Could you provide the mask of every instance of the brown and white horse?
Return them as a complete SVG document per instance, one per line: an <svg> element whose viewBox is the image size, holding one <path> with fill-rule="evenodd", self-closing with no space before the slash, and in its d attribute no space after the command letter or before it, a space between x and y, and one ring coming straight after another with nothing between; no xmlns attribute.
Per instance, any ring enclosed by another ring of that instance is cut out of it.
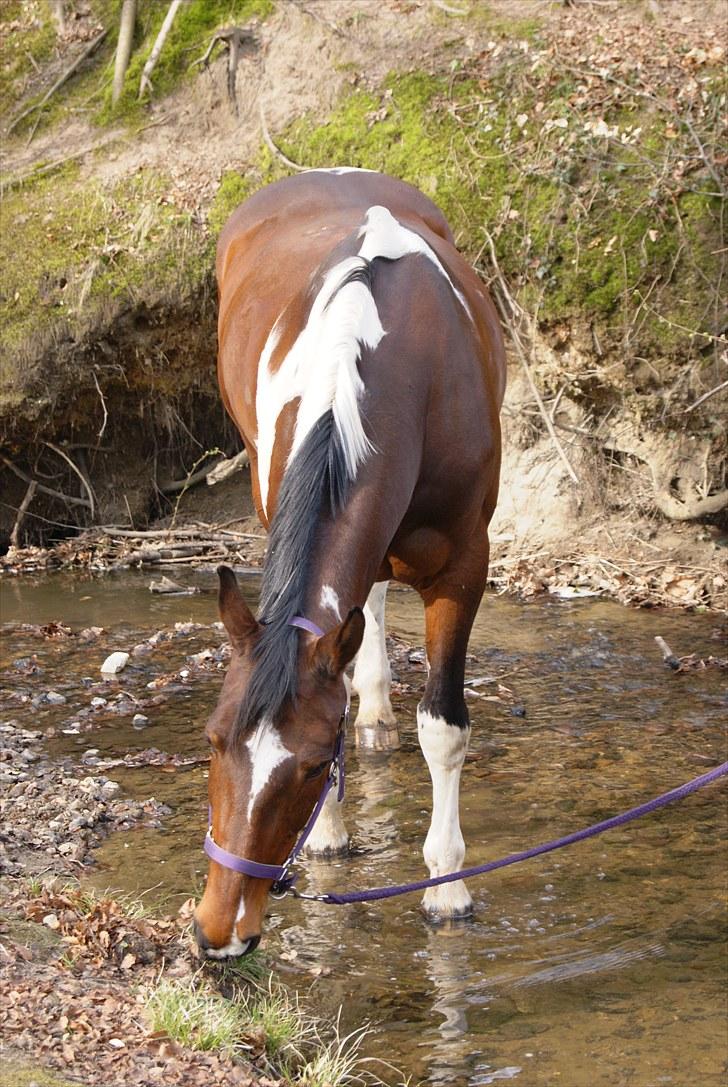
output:
<svg viewBox="0 0 728 1087"><path fill-rule="evenodd" d="M224 851L267 864L282 864L321 793L348 695L343 672L358 653L352 683L358 695L357 741L379 747L397 744L383 625L387 582L392 577L417 589L425 604L428 681L417 714L419 740L433 781L433 814L423 853L432 876L459 869L465 856L458 811L459 780L471 730L463 694L465 654L472 624L487 579L489 522L497 499L500 458L499 412L506 376L500 324L486 290L456 249L446 219L433 203L413 187L372 171L315 170L275 183L251 197L231 216L218 242L217 272L220 296L218 373L223 399L249 450L254 501L270 536L257 621L243 600L232 572L221 568L219 605L234 651L217 706L206 728L213 753L208 784L214 840ZM258 943L271 881L240 873L213 861L194 925L199 945L212 957L244 954ZM309 841L309 849L331 853L346 849L348 839L333 791ZM464 916L472 909L465 883L456 882L426 891L423 908L436 919ZM326 632L321 638L289 624L293 616L304 616Z"/></svg>

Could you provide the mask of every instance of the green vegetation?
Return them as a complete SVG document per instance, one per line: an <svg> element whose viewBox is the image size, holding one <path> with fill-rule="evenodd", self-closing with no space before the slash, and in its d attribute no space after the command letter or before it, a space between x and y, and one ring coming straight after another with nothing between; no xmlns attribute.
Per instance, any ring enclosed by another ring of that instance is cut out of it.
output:
<svg viewBox="0 0 728 1087"><path fill-rule="evenodd" d="M196 285L208 264L207 242L192 227L190 216L168 199L169 181L162 175L145 171L108 187L95 182L81 182L79 167L72 163L57 173L8 193L3 202L3 229L0 233L0 271L4 296L0 310L0 333L7 348L15 348L24 338L61 319L71 323L88 322L97 305L123 299L131 303L152 301L166 292Z"/></svg>
<svg viewBox="0 0 728 1087"><path fill-rule="evenodd" d="M9 1059L5 1054L0 1072L0 1087L78 1087L78 1079L70 1080L60 1074L39 1067L37 1061L27 1063Z"/></svg>
<svg viewBox="0 0 728 1087"><path fill-rule="evenodd" d="M149 994L146 1003L148 1021L152 1032L164 1031L168 1037L192 1049L218 1051L229 1056L262 1053L271 1073L298 1087L342 1087L346 1084L362 1081L361 1072L366 1061L357 1054L367 1028L360 1029L347 1037L340 1037L337 1022L332 1040L324 1041L320 1035L321 1024L307 1014L287 990L274 982L269 973L267 987L233 988L228 999L216 991L201 971L189 981L161 981ZM375 1087L382 1082L368 1070L366 1080ZM230 974L226 970L224 977L229 987ZM209 976L216 970L212 966Z"/></svg>
<svg viewBox="0 0 728 1087"><path fill-rule="evenodd" d="M230 25L244 25L253 18L263 19L274 10L274 0L187 0L178 11L151 78L156 98L168 93L189 73L191 64L204 54L209 39L218 28ZM117 105L112 107L110 83L113 65L113 60L107 73L107 86L98 119L103 124L121 117L131 121L143 116L144 101L139 102L138 93L142 70L148 58L167 11L167 4L155 3L150 5L140 5L134 49L126 75L124 90Z"/></svg>
<svg viewBox="0 0 728 1087"><path fill-rule="evenodd" d="M0 116L5 115L22 95L26 86L37 71L37 67L51 55L56 39L56 30L53 24L47 0L3 0L0 10Z"/></svg>
<svg viewBox="0 0 728 1087"><path fill-rule="evenodd" d="M419 73L389 76L379 94L358 90L347 96L323 125L305 117L291 125L279 140L284 155L306 166L354 165L382 171L407 180L431 196L448 217L458 245L472 261L482 258L487 273L491 238L501 270L524 308L550 323L578 320L597 323L606 345L621 343L637 354L675 355L685 350L692 329L699 333L706 319L707 284L718 281L720 262L720 202L711 179L683 179L679 174L680 153L667 117L648 102L637 111L616 110L595 122L587 112L569 105L575 87L569 78L559 79L544 109L526 77L530 61L516 50L489 80L486 92L466 73L456 80ZM216 229L235 205L260 186L288 173L279 160L263 149L255 173L225 175L209 218ZM674 165L676 176L665 181L666 167ZM679 134L683 145L691 139L686 130Z"/></svg>
<svg viewBox="0 0 728 1087"><path fill-rule="evenodd" d="M192 983L163 980L149 995L146 1005L147 1015L152 1031L163 1031L172 1039L189 1048L199 1050L217 1050L227 1055L239 1052L243 1045L247 1019L244 1007L227 1000L219 994Z"/></svg>

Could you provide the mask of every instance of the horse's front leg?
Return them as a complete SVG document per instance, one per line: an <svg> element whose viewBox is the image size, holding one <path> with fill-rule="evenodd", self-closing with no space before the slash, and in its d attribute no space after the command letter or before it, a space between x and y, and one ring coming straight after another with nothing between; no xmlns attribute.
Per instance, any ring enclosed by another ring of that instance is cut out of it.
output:
<svg viewBox="0 0 728 1087"><path fill-rule="evenodd" d="M431 823L424 846L424 858L432 877L456 871L463 867L465 847L459 821L459 784L470 735L469 718L463 692L465 657L469 636L485 583L488 550L477 563L469 563L444 575L422 593L426 609L426 639L429 673L424 695L417 712L419 742L431 775L433 791L433 806ZM428 889L423 898L423 910L435 920L469 916L472 911L472 900L464 882L459 880Z"/></svg>
<svg viewBox="0 0 728 1087"><path fill-rule="evenodd" d="M348 852L349 844L349 837L343 818L344 801L337 801L337 788L331 788L309 837L305 848L307 854L324 858L338 856ZM351 700L351 682L348 676L343 676L347 694L347 710Z"/></svg>
<svg viewBox="0 0 728 1087"><path fill-rule="evenodd" d="M385 605L388 582L376 582L370 591L364 609L366 623L364 637L356 659L353 681L353 688L359 697L359 706L355 726L356 743L360 746L380 750L392 750L399 747L399 736L390 698L391 675L386 646Z"/></svg>

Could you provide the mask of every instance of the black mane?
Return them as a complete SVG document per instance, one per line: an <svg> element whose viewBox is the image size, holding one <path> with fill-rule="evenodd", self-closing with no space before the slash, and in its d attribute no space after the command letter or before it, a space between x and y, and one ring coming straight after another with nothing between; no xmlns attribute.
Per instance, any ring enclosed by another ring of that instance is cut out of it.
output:
<svg viewBox="0 0 728 1087"><path fill-rule="evenodd" d="M276 509L271 523L263 576L258 618L264 627L254 650L255 663L248 686L239 710L235 731L238 736L255 726L263 716L274 722L286 700L296 698L297 658L300 633L288 622L293 616L303 614L310 562L320 521L327 516L333 518L346 502L351 482L340 436L334 421L333 410L329 409L316 422L285 472L278 495ZM371 287L371 268L356 268L339 286L339 290L354 279L363 280Z"/></svg>

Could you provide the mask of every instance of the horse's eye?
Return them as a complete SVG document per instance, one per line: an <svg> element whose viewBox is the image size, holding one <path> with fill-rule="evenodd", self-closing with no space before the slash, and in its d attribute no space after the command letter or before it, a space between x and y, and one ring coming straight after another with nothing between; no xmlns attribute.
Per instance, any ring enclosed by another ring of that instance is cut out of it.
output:
<svg viewBox="0 0 728 1087"><path fill-rule="evenodd" d="M321 775L328 767L330 763L330 760L326 760L317 766L311 768L306 771L305 776L306 780L311 780Z"/></svg>

